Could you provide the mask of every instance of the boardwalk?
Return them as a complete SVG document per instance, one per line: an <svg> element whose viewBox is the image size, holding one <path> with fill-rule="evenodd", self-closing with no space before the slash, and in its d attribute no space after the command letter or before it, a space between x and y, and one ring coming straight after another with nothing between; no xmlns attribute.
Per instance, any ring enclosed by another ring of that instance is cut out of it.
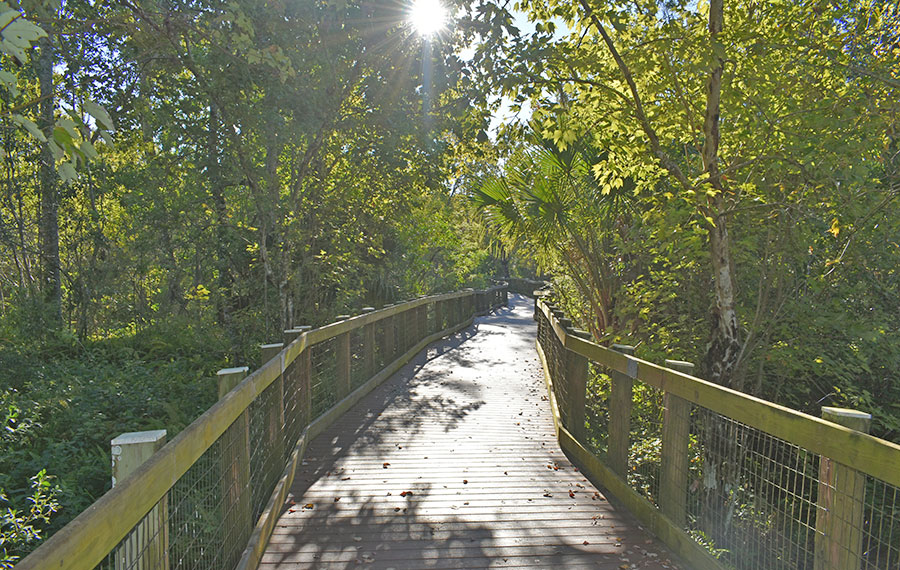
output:
<svg viewBox="0 0 900 570"><path fill-rule="evenodd" d="M555 443L551 417L534 345L534 329L530 300L511 295L510 308L476 320L476 324L453 337L434 344L390 380L377 389L312 443L294 482L291 497L273 535L260 568L502 568L676 568L668 551L638 527L630 515L611 505L567 460Z"/></svg>

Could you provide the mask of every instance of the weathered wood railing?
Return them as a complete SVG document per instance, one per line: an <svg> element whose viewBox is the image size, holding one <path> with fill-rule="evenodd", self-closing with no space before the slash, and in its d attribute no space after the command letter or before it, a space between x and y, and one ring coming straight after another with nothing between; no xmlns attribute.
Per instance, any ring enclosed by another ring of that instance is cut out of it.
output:
<svg viewBox="0 0 900 570"><path fill-rule="evenodd" d="M559 309L539 297L534 315L538 323L538 350L543 363L561 446L595 482L605 487L635 515L689 563L691 569L822 570L900 569L900 446L865 434L869 414L825 407L821 419L689 376L690 364L667 360L667 368L634 357L630 346L603 347L588 340L585 332L574 329Z"/></svg>
<svg viewBox="0 0 900 570"><path fill-rule="evenodd" d="M539 290L543 290L550 287L550 283L546 281L520 278L504 278L503 281L507 283L508 291L512 293L516 293L530 297L534 297L534 293Z"/></svg>
<svg viewBox="0 0 900 570"><path fill-rule="evenodd" d="M137 466L105 495L16 566L17 570L113 568L146 570L255 568L275 523L308 442L367 393L398 370L429 343L468 326L476 314L484 313L506 302L506 285L502 284L483 291L471 290L422 298L377 310L371 309L317 329L306 327L285 331L284 343L262 346L263 366L248 376L246 367L219 371L219 401L172 440ZM120 463L127 463L120 447L137 438L125 437L116 439ZM142 438L154 445L162 444L164 433L154 433L152 438Z"/></svg>

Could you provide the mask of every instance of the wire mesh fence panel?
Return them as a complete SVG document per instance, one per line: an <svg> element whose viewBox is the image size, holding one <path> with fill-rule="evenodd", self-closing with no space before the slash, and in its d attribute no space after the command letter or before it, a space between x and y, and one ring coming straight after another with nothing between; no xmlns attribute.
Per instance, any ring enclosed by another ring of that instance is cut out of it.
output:
<svg viewBox="0 0 900 570"><path fill-rule="evenodd" d="M226 431L179 479L169 491L165 500L158 503L113 551L99 568L121 570L145 570L168 568L172 570L208 570L234 568L251 533L251 519L249 489L249 451L247 443L248 423L242 414Z"/></svg>
<svg viewBox="0 0 900 570"><path fill-rule="evenodd" d="M608 449L609 417L608 410L611 386L611 380L605 368L593 362L589 362L589 368L587 385L585 418L586 424L586 442L589 449L601 458L606 456Z"/></svg>
<svg viewBox="0 0 900 570"><path fill-rule="evenodd" d="M375 361L376 371L382 370L392 361L391 354L388 352L391 345L387 342L386 335L388 328L388 318L384 318L374 323L375 331Z"/></svg>
<svg viewBox="0 0 900 570"><path fill-rule="evenodd" d="M358 328L348 333L350 336L351 382L351 390L355 389L362 385L368 378L367 362L365 352L366 347L363 328Z"/></svg>
<svg viewBox="0 0 900 570"><path fill-rule="evenodd" d="M416 341L416 336L415 332L416 328L416 314L414 310L407 310L402 313L404 340L403 349L402 353L404 353L411 349L414 345Z"/></svg>
<svg viewBox="0 0 900 570"><path fill-rule="evenodd" d="M337 380L336 351L337 338L332 338L310 347L311 369L312 418L317 418L334 405L338 401L336 384Z"/></svg>
<svg viewBox="0 0 900 570"><path fill-rule="evenodd" d="M689 529L694 538L731 567L742 569L812 569L814 560L816 504L819 458L803 448L704 408L698 408L692 413L688 511Z"/></svg>
<svg viewBox="0 0 900 570"><path fill-rule="evenodd" d="M663 416L663 391L639 382L634 383L632 397L632 409L630 431L630 445L628 460L627 480L631 487L657 506L659 501Z"/></svg>
<svg viewBox="0 0 900 570"><path fill-rule="evenodd" d="M865 500L863 516L863 530L860 550L863 570L879 570L900 568L900 489L875 478L866 477L865 488Z"/></svg>
<svg viewBox="0 0 900 570"><path fill-rule="evenodd" d="M251 509L251 519L255 522L263 510L285 466L285 451L282 383L277 379L260 393L251 403L249 407L250 475Z"/></svg>
<svg viewBox="0 0 900 570"><path fill-rule="evenodd" d="M165 500L158 503L151 510L128 534L96 568L100 570L163 570L168 568L167 559L169 555L168 536L168 526L169 522L167 504Z"/></svg>
<svg viewBox="0 0 900 570"><path fill-rule="evenodd" d="M607 464L612 472L626 480L632 490L654 504L676 528L682 528L725 568L779 570L897 570L900 566L900 488L792 442L790 432L783 439L688 400L692 380L666 373L659 367L647 366L647 377L642 377L644 363L631 360L608 369L593 362L589 364L585 403L586 447ZM553 321L561 315L549 304L537 310L538 336L562 421L567 424L575 394L567 394L579 372L557 336ZM810 417L773 408L773 431L786 428L775 420L787 413L798 430L797 442L809 437L809 430L831 430ZM860 457L860 468L875 473L871 457L883 457L888 466L897 450L883 446L868 448L860 438L861 454L833 452L834 457ZM859 418L868 414L847 410L823 409L823 417ZM717 401L709 385L695 384L694 398ZM723 392L722 410L741 404L739 398ZM760 410L769 404L747 400L748 409ZM668 365L680 371L687 363L668 361ZM643 382L672 386L670 393ZM595 345L594 355L605 349Z"/></svg>
<svg viewBox="0 0 900 570"><path fill-rule="evenodd" d="M308 424L310 411L310 350L307 349L286 366L283 373L284 393L283 399L284 413L283 437L285 442L283 458L285 462L299 439L302 432Z"/></svg>
<svg viewBox="0 0 900 570"><path fill-rule="evenodd" d="M426 305L426 320L427 324L426 329L426 334L429 335L434 334L440 330L441 330L437 323L436 302L431 302Z"/></svg>

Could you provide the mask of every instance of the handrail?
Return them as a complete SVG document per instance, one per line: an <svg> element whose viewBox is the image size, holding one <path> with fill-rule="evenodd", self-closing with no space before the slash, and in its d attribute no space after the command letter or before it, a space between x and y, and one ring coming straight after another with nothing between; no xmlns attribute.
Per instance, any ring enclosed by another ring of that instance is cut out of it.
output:
<svg viewBox="0 0 900 570"><path fill-rule="evenodd" d="M564 347L599 364L669 393L805 448L817 454L826 456L894 486L900 487L900 471L896 463L884 462L885 457L900 458L900 445L846 427L796 410L619 352L568 333L554 316L545 302L538 301L539 308L551 322L554 330Z"/></svg>
<svg viewBox="0 0 900 570"><path fill-rule="evenodd" d="M293 370L302 359L310 367L308 359L299 357L310 354L310 349L344 337L349 347L349 334L400 317L415 319L412 332L392 326L390 335L403 333L406 343L394 361L385 361L381 370L370 370L372 380L383 380L415 354L421 342L447 334L468 324L474 314L505 303L507 286L501 284L483 291L470 290L424 297L303 332L279 353L244 379L153 456L15 566L16 570L59 569L88 569L107 562L117 568L123 565L115 553L121 542L138 528L157 504L165 504L167 495L199 460L227 435L244 439L249 448L250 409L254 405L268 405L263 422L284 411L263 402L259 404L260 395L271 389L291 372L305 376L305 382L292 397L311 397L311 371ZM244 489L223 488L221 479L211 485L224 497L236 492L250 493ZM375 387L370 382L358 387L350 396ZM218 470L223 472L237 469L230 463ZM250 536L251 527L239 529L243 536ZM324 418L341 403L318 415ZM283 465L282 457L266 458L265 462L276 459ZM298 441L285 442L292 450ZM167 546L164 567L169 567ZM305 419L308 427L314 418L310 416ZM380 344L388 342L386 338L377 339ZM135 567L146 568L140 562Z"/></svg>
<svg viewBox="0 0 900 570"><path fill-rule="evenodd" d="M900 563L900 534L889 529L900 528L900 446L854 429L751 396L627 354L629 347L607 348L589 340L552 304L539 297L534 305L538 329L537 349L543 365L560 444L590 478L610 490L631 512L695 568L721 569L720 556L735 568L889 569ZM825 407L822 415L859 426L868 414ZM677 361L666 361L672 366L691 366ZM598 400L597 390L603 391L605 401Z"/></svg>

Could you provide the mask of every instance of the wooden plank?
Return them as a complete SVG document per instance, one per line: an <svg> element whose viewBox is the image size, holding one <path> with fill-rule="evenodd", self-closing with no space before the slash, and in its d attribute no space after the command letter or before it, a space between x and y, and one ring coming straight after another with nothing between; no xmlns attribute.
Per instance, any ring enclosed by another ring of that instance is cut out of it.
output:
<svg viewBox="0 0 900 570"><path fill-rule="evenodd" d="M558 427L557 436L560 445L591 481L600 488L606 489L634 515L679 556L687 561L693 570L722 570L721 565L703 548L673 523L645 498L633 490L627 482L622 479L580 443L564 428ZM553 397L552 385L545 356L540 343L536 341L535 346L542 364L542 369L555 425L559 426L559 412Z"/></svg>
<svg viewBox="0 0 900 570"><path fill-rule="evenodd" d="M284 472L258 521L253 533L237 567L238 570L251 570L257 568L274 529L286 497L295 477L298 463L305 453L308 441L331 425L362 398L390 377L428 344L445 336L454 333L470 324L466 323L440 331L423 340L410 351L394 361L310 425L304 432Z"/></svg>
<svg viewBox="0 0 900 570"><path fill-rule="evenodd" d="M296 477L286 511L277 524L261 568L322 568L360 565L402 568L444 567L565 567L620 568L626 552L651 551L660 562L672 556L635 525L630 515L612 507L553 443L553 421L540 385L540 369L526 348L533 338L530 302L513 299L514 329L521 326L529 337L492 323L493 317L479 319L478 335L471 328L431 349L390 381L377 388L313 441ZM663 568L648 555L646 568ZM380 544L377 554L367 550ZM356 554L374 554L364 560Z"/></svg>
<svg viewBox="0 0 900 570"><path fill-rule="evenodd" d="M561 446L596 484L605 488L634 515L679 556L686 560L692 570L722 570L723 566L678 526L669 521L656 507L636 492L624 481L572 437L567 431L562 429L560 439Z"/></svg>
<svg viewBox="0 0 900 570"><path fill-rule="evenodd" d="M326 340L346 330L404 311L409 307L401 305L350 319L331 327L326 333L310 334L315 331L302 333L282 351L283 359L273 358L251 374L181 432L168 444L121 483L109 491L62 529L49 538L36 550L17 564L17 570L60 569L87 569L98 565L126 535L159 501L178 480L247 408L253 399L281 375L285 365L305 352L307 346L321 338ZM472 294L464 291L425 298L415 302L424 303L431 299L459 299Z"/></svg>

